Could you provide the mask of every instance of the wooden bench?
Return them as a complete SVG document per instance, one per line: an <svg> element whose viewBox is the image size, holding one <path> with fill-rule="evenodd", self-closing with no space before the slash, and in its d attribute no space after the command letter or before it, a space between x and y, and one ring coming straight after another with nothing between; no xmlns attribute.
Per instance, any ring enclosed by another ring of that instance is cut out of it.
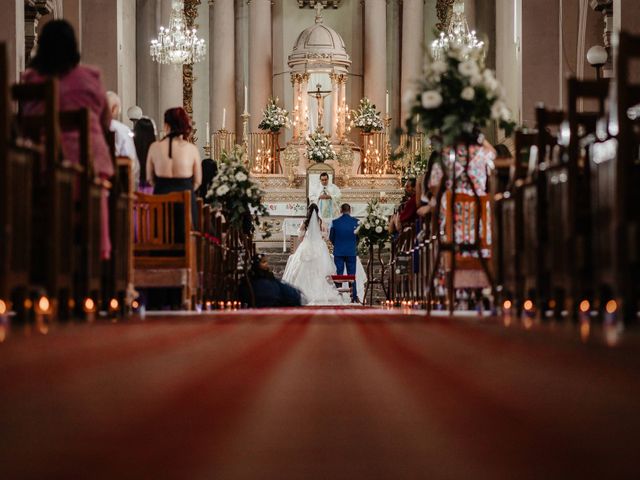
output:
<svg viewBox="0 0 640 480"><path fill-rule="evenodd" d="M148 288L167 287L179 287L182 291L182 306L188 309L191 305L191 298L195 283L194 278L196 270L195 243L191 233L191 192L186 191L159 195L149 195L137 193L134 208L134 282L136 287Z"/></svg>

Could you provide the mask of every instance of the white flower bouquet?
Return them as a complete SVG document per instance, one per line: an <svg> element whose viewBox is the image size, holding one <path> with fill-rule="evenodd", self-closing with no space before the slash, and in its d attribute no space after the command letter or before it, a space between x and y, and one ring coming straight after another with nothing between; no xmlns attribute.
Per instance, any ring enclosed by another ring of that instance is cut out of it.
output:
<svg viewBox="0 0 640 480"><path fill-rule="evenodd" d="M361 99L358 110L353 110L351 113L352 121L352 125L360 129L365 133L377 132L383 130L384 126L383 122L380 116L380 112L377 112L375 105L371 103L367 97Z"/></svg>
<svg viewBox="0 0 640 480"><path fill-rule="evenodd" d="M388 224L388 220L386 216L382 211L378 198L368 202L366 209L366 216L360 222L355 231L358 238L358 250L363 254L367 252L370 246L374 245L383 245L389 239Z"/></svg>
<svg viewBox="0 0 640 480"><path fill-rule="evenodd" d="M259 129L269 131L275 133L279 132L281 128L289 126L289 117L288 119L289 112L285 109L277 106L278 99L271 98L263 111L263 117L258 126Z"/></svg>
<svg viewBox="0 0 640 480"><path fill-rule="evenodd" d="M411 179L415 179L419 178L422 174L426 172L428 168L429 156L425 153L417 153L414 158L413 162L402 170L402 184L404 184L407 180Z"/></svg>
<svg viewBox="0 0 640 480"><path fill-rule="evenodd" d="M207 192L207 199L216 207L221 209L230 225L240 228L246 228L247 218L260 227L260 217L269 215L262 201L264 192L259 187L251 178L244 164L243 159L244 151L237 145L231 152L224 151L222 152L217 174L212 181Z"/></svg>
<svg viewBox="0 0 640 480"><path fill-rule="evenodd" d="M327 136L320 131L317 130L307 137L306 142L307 147L306 154L308 159L318 162L323 162L329 160L335 159L336 155Z"/></svg>
<svg viewBox="0 0 640 480"><path fill-rule="evenodd" d="M511 119L511 114L505 103L504 90L491 70L484 67L477 54L457 45L451 45L443 60L434 60L425 68L424 77L419 83L419 89L408 97L411 114L407 122L407 128L410 133L414 132L419 122L423 130L429 134L434 142L450 146L462 141L476 142L479 130L495 119L509 136L515 125Z"/></svg>

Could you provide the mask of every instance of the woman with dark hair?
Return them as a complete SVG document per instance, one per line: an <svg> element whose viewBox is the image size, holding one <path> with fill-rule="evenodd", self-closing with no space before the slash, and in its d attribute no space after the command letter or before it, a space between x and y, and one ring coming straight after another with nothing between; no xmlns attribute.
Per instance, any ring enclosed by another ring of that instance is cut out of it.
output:
<svg viewBox="0 0 640 480"><path fill-rule="evenodd" d="M294 253L289 257L282 277L284 281L299 289L303 294L307 303L317 305L326 305L343 303L340 295L330 277L336 274L336 266L329 252L327 244L322 235L321 228L321 220L318 215L318 206L314 202L308 206L307 216L299 231L299 236L302 240Z"/></svg>
<svg viewBox="0 0 640 480"><path fill-rule="evenodd" d="M54 20L47 23L43 28L39 38L37 51L28 68L22 75L22 83L41 83L52 77L57 78L59 83L59 107L61 111L75 110L87 107L90 113L90 142L94 171L103 178L111 177L114 172L113 162L110 154L105 135L109 130L111 116L100 74L96 68L79 64L80 55L73 27L66 20ZM78 132L65 130L61 135L63 151L66 159L73 163L79 163L80 159ZM104 259L109 258L111 249L108 225L108 207L107 198L105 193L102 204L102 233L101 252ZM43 105L37 102L29 102L21 106L25 115L42 113Z"/></svg>
<svg viewBox="0 0 640 480"><path fill-rule="evenodd" d="M270 268L267 255L259 254L253 258L249 279L253 296L245 289L242 295L244 303L251 304L257 308L274 307L301 306L301 292L295 288L288 284L276 279Z"/></svg>
<svg viewBox="0 0 640 480"><path fill-rule="evenodd" d="M138 158L140 162L140 178L139 191L145 193L152 193L152 188L147 181L146 170L146 163L148 152L150 147L157 139L156 125L150 117L142 117L137 120L133 129L135 147Z"/></svg>
<svg viewBox="0 0 640 480"><path fill-rule="evenodd" d="M202 198L206 203L208 198L206 198L209 187L213 179L217 174L218 169L217 164L213 159L209 158L202 159L202 183L200 187L197 192L198 197Z"/></svg>
<svg viewBox="0 0 640 480"><path fill-rule="evenodd" d="M164 115L164 124L165 136L160 140L153 143L149 148L146 161L146 181L154 187L153 194L164 194L172 192L187 191L192 191L192 219L195 219L195 190L200 186L202 179L202 174L200 156L197 147L188 140L192 129L190 120L185 110L181 107L167 109Z"/></svg>

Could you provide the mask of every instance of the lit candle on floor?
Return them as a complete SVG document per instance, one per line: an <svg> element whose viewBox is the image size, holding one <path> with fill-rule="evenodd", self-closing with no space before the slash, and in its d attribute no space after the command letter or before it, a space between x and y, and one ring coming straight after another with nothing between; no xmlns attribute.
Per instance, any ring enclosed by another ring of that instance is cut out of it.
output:
<svg viewBox="0 0 640 480"><path fill-rule="evenodd" d="M36 327L39 332L43 334L48 334L48 327L47 322L49 318L51 311L51 304L49 300L46 296L41 296L36 303L35 308L36 318Z"/></svg>
<svg viewBox="0 0 640 480"><path fill-rule="evenodd" d="M92 323L95 319L96 305L93 299L89 298L86 298L83 303L83 308L87 322Z"/></svg>

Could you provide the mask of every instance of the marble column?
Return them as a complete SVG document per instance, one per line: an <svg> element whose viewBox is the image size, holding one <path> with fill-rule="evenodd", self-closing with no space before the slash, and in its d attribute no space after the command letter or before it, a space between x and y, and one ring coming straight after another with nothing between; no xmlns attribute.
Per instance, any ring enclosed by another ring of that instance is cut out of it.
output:
<svg viewBox="0 0 640 480"><path fill-rule="evenodd" d="M7 73L9 82L13 83L18 81L20 73L24 70L25 64L25 43L23 40L25 36L24 0L9 0L3 9L3 15L0 16L0 42L6 43L8 55L8 72L2 72L3 75Z"/></svg>
<svg viewBox="0 0 640 480"><path fill-rule="evenodd" d="M176 107L183 106L183 73L182 65L160 65L159 72L159 82L158 113L159 117L158 122L159 131L163 128L164 120L164 113L167 109ZM161 25L168 27L171 11L172 1L160 0L160 15ZM157 36L157 31L154 36Z"/></svg>
<svg viewBox="0 0 640 480"><path fill-rule="evenodd" d="M365 0L364 9L364 95L369 98L379 111L383 110L385 105L387 64L386 59L386 0Z"/></svg>
<svg viewBox="0 0 640 480"><path fill-rule="evenodd" d="M415 82L420 78L423 62L422 44L416 40L424 37L423 24L424 26L424 5L423 0L403 0L402 25L402 52L401 75L401 98L404 99L409 91L416 90ZM401 103L401 114L400 125L403 125L409 113L404 102Z"/></svg>
<svg viewBox="0 0 640 480"><path fill-rule="evenodd" d="M137 87L137 105L141 107L143 114L148 116L156 122L157 126L161 128L162 124L158 123L162 118L159 108L159 98L160 66L150 57L150 40L156 37L160 23L160 11L159 0L136 0L136 46L138 54L136 67Z"/></svg>
<svg viewBox="0 0 640 480"><path fill-rule="evenodd" d="M81 17L81 29L83 41L82 57L84 62L98 66L102 71L102 78L105 88L117 92L121 99L123 113L136 102L136 83L135 68L136 64L135 19L136 3L120 0L106 3L100 0L84 0L82 4Z"/></svg>
<svg viewBox="0 0 640 480"><path fill-rule="evenodd" d="M251 116L250 123L250 131L256 131L262 115L263 110L272 94L272 65L271 0L249 0L249 108Z"/></svg>
<svg viewBox="0 0 640 480"><path fill-rule="evenodd" d="M332 141L336 142L338 138L339 124L339 86L340 88L339 80L339 76L333 73L330 75L332 88L331 99L331 137Z"/></svg>
<svg viewBox="0 0 640 480"><path fill-rule="evenodd" d="M210 105L210 114L211 130L216 131L222 128L223 109L226 109L226 123L225 128L230 131L235 131L236 106L235 83L235 17L233 0L215 0L210 10L210 24L209 35L211 88Z"/></svg>

